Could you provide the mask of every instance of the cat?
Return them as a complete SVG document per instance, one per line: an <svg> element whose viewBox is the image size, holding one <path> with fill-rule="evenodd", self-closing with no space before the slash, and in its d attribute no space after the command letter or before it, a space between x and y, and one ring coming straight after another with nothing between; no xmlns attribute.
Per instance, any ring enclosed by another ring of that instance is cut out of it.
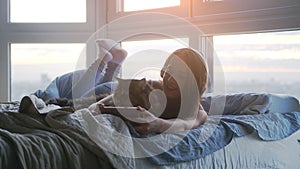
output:
<svg viewBox="0 0 300 169"><path fill-rule="evenodd" d="M115 106L115 105L119 107L135 107L140 106L148 110L151 106L149 99L150 92L154 90L154 89L148 82L145 78L141 79L126 79L116 78L118 84L116 89L114 90L113 95L113 102L112 102L104 106ZM65 106L71 107L76 110L84 108L86 108L93 103L97 102L111 94L109 93L105 94L102 94L94 96L86 97L75 99L57 98L53 98L46 101L46 104L54 104L63 107L67 107Z"/></svg>
<svg viewBox="0 0 300 169"><path fill-rule="evenodd" d="M167 104L163 101L159 95L155 94L151 95L153 96L151 104L149 98L151 92L156 89L163 90L162 88L154 88L145 78L141 79L126 79L116 78L118 84L116 88L113 93L113 99L104 105L100 105L98 106L102 114L112 114L120 117L125 120L123 116L119 113L118 109L120 108L130 109L139 106L147 110L151 108L151 112L154 116L159 117L166 119L176 118L178 115L180 104L172 104L174 103ZM76 110L89 107L92 104L99 101L108 96L112 94L110 93L87 97L77 99L71 100L73 99L59 98L51 99L45 102L48 104L55 104L64 107L68 106ZM166 107L160 107L164 105Z"/></svg>
<svg viewBox="0 0 300 169"><path fill-rule="evenodd" d="M139 80L137 79L121 79L117 78L118 84L113 96L114 100L115 103L113 103L114 105L122 107L135 107L140 106L146 109L150 109L151 105L149 101L149 96L150 94L154 89L148 82L145 78Z"/></svg>

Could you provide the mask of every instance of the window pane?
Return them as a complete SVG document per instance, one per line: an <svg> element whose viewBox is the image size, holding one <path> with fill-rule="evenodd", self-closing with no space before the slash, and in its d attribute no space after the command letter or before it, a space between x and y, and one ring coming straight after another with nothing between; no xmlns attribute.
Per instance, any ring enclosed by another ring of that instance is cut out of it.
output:
<svg viewBox="0 0 300 169"><path fill-rule="evenodd" d="M122 47L128 51L128 55L126 59L122 65L122 70L121 74L122 78L141 78L145 77L149 79L156 79L154 80L160 79L160 71L167 57L175 50L179 48L188 47L188 38L181 38L179 39L168 39L156 40L134 41L122 42Z"/></svg>
<svg viewBox="0 0 300 169"><path fill-rule="evenodd" d="M225 76L225 82L227 93L248 92L266 92L286 94L295 96L300 100L300 54L300 31L292 31L288 32L265 33L255 34L219 36L214 37L215 50L222 65Z"/></svg>
<svg viewBox="0 0 300 169"><path fill-rule="evenodd" d="M180 0L123 0L124 4L123 10L122 11L128 12L130 11L134 11L150 9L162 8L165 7L180 6ZM121 0L120 0L120 2L123 1ZM119 3L121 4L123 3Z"/></svg>
<svg viewBox="0 0 300 169"><path fill-rule="evenodd" d="M225 0L203 0L203 2L212 2L223 1Z"/></svg>
<svg viewBox="0 0 300 169"><path fill-rule="evenodd" d="M86 0L10 0L10 22L36 23L79 23L86 22Z"/></svg>
<svg viewBox="0 0 300 169"><path fill-rule="evenodd" d="M12 100L20 100L24 96L32 93L39 89L44 89L56 76L72 71L74 71L80 55L82 51L86 44L11 44L11 58L12 92Z"/></svg>

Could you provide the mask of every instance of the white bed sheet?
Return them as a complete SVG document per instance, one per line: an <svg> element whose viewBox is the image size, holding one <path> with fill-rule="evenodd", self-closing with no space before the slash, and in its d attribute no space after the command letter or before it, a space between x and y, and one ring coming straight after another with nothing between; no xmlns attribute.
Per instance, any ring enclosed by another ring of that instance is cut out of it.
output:
<svg viewBox="0 0 300 169"><path fill-rule="evenodd" d="M188 169L186 168L195 169L252 169L300 169L300 130L299 130L287 138L281 140L273 141L263 141L258 138L256 134L253 134L242 137L234 137L231 143L222 149L213 153L213 154L206 156L206 157L195 160L189 162L179 163L175 165L161 166L155 165L144 159L136 159L136 168L140 168L173 169Z"/></svg>

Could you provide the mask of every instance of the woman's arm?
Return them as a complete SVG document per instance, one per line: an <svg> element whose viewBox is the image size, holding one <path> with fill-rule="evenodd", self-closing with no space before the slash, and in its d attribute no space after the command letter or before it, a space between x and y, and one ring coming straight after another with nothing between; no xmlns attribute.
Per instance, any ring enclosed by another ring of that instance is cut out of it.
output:
<svg viewBox="0 0 300 169"><path fill-rule="evenodd" d="M207 113L202 109L199 110L196 119L178 119L180 118L174 119L165 119L154 117L153 118L154 115L147 111L143 109L142 108L141 113L144 113L144 116L151 116L151 118L155 120L145 123L140 123L135 126L135 128L138 132L143 134L150 133L163 133L163 132L167 133L171 133L184 131L196 128L203 124L206 121L207 117Z"/></svg>
<svg viewBox="0 0 300 169"><path fill-rule="evenodd" d="M204 111L202 110L198 112L196 119L170 119L168 120L162 119L161 129L163 130L159 133L164 132L171 133L184 131L196 128L203 124L206 121L207 117L207 113Z"/></svg>
<svg viewBox="0 0 300 169"><path fill-rule="evenodd" d="M112 104L113 96L113 94L111 94L107 96L97 102L97 104L109 105Z"/></svg>
<svg viewBox="0 0 300 169"><path fill-rule="evenodd" d="M105 97L97 102L90 105L88 108L93 115L96 115L101 113L99 107L99 105L108 105L112 102L113 98L113 94L112 94L110 95L109 95Z"/></svg>

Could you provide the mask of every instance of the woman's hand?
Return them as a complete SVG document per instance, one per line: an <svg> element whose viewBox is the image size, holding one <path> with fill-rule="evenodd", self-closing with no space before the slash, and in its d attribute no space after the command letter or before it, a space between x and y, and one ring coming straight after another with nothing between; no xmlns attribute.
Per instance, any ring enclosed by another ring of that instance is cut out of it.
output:
<svg viewBox="0 0 300 169"><path fill-rule="evenodd" d="M172 119L165 119L159 118L155 116L151 113L143 108L137 106L137 110L139 114L138 117L133 117L131 121L133 121L135 125L134 126L137 132L138 132L142 134L153 133L164 133L162 132L169 133L174 133L188 130L196 128L203 124L206 121L207 117L207 113L203 110L202 109L198 110L198 114L195 118L187 119L178 119L180 118Z"/></svg>
<svg viewBox="0 0 300 169"><path fill-rule="evenodd" d="M134 123L134 127L136 131L142 134L153 133L161 133L162 131L162 129L163 119L161 119L155 116L151 113L145 109L139 106L138 105L137 110L139 111L137 117L131 117L130 120L131 121Z"/></svg>

